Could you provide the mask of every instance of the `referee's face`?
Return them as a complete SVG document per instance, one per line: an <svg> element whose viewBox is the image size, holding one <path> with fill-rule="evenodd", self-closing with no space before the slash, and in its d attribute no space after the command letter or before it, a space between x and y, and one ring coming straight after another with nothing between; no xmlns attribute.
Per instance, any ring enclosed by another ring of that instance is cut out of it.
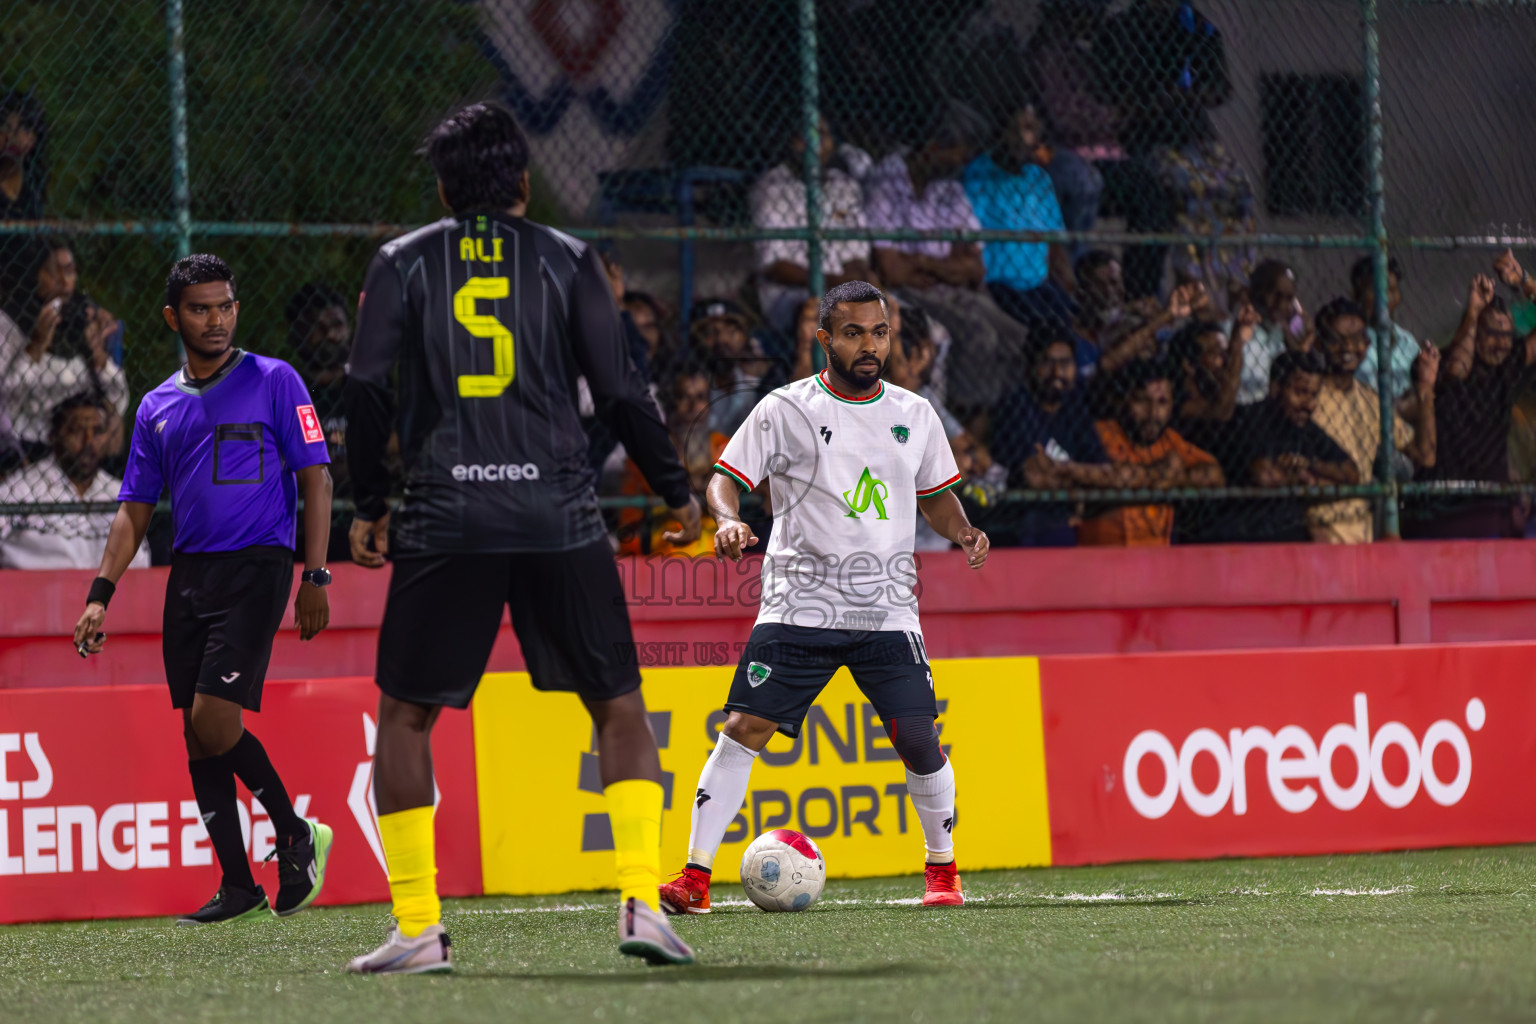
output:
<svg viewBox="0 0 1536 1024"><path fill-rule="evenodd" d="M185 347L205 359L218 358L231 348L234 342L239 305L235 299L232 285L224 280L187 286L182 293L176 310L166 310L167 323L179 332Z"/></svg>

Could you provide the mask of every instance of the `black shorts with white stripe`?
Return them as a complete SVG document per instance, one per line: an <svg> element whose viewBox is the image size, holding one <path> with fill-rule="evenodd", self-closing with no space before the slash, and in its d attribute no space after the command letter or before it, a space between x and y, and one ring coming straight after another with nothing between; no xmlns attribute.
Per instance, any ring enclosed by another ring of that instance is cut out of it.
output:
<svg viewBox="0 0 1536 1024"><path fill-rule="evenodd" d="M884 722L897 717L937 717L932 675L920 633L913 631L863 631L804 627L778 623L760 623L754 627L733 679L726 710L739 711L778 723L779 732L796 737L809 709L839 667L847 666L857 685Z"/></svg>

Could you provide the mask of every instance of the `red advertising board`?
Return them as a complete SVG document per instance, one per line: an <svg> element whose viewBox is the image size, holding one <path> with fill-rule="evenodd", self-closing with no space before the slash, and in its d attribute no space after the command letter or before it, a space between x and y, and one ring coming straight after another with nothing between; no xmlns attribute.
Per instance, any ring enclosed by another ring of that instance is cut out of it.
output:
<svg viewBox="0 0 1536 1024"><path fill-rule="evenodd" d="M1018 742L987 747L1025 759L1041 735L1050 845L1039 842L1038 860L1063 865L1138 860L1293 855L1536 841L1536 729L1536 685L1530 683L1533 643L1043 658L1038 661L1040 733L1033 724L1033 658L970 664L978 694L996 706L1032 687L1013 723ZM159 685L51 690L0 690L0 922L173 914L193 909L213 891L219 879L188 781L178 718ZM370 797L376 689L368 678L268 683L263 713L249 719L281 771L299 810L334 827L336 840L323 903L386 901L387 885ZM448 711L435 731L439 887L444 896L482 893L485 867L523 884L501 851L482 864L474 737L470 713ZM247 846L260 881L275 885L275 868L259 864L275 840L270 820L242 789ZM1014 840L1005 852L970 861L974 867L1017 865L1022 847ZM651 675L652 696L665 695L669 680ZM941 665L936 675L952 680L962 664ZM572 736L588 736L573 705ZM492 718L481 735L500 735ZM1039 767L1016 766L1016 780Z"/></svg>
<svg viewBox="0 0 1536 1024"><path fill-rule="evenodd" d="M180 713L171 709L164 687L136 686L58 690L0 690L0 922L178 914L197 908L218 886L219 873L193 798L181 735ZM388 890L370 797L376 688L370 678L267 683L261 713L246 718L279 769L299 812L332 826L336 840L321 903L339 904L388 900ZM472 895L482 891L472 728L468 712L447 711L434 731L435 770L440 792L437 819L439 886L444 895ZM275 894L276 863L261 864L275 839L270 821L242 786L239 797L242 822L256 878Z"/></svg>
<svg viewBox="0 0 1536 1024"><path fill-rule="evenodd" d="M1473 645L1041 659L1041 687L1053 864L1076 864L1141 860L1308 854L1536 841L1536 788L1529 783L1536 760L1536 688L1530 680L1536 646L1516 644Z"/></svg>

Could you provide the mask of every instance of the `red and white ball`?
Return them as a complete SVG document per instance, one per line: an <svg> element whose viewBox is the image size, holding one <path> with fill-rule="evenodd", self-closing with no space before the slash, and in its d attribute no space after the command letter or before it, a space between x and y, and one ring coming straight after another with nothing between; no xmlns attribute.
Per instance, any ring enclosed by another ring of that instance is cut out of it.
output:
<svg viewBox="0 0 1536 1024"><path fill-rule="evenodd" d="M824 888L826 877L825 861L817 845L805 835L789 829L774 829L761 835L750 844L744 852L741 867L742 884L749 898L761 909L771 912L793 912L806 910L818 900Z"/></svg>

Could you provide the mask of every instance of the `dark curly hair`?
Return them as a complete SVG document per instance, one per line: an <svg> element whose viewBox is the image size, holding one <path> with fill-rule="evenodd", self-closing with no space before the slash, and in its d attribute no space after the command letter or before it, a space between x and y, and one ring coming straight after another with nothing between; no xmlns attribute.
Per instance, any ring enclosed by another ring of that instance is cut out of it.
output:
<svg viewBox="0 0 1536 1024"><path fill-rule="evenodd" d="M166 281L166 304L173 309L178 309L181 296L186 287L199 284L220 281L229 282L233 294L235 287L235 279L232 271L222 259L212 254L201 253L190 255L179 260L173 266Z"/></svg>

